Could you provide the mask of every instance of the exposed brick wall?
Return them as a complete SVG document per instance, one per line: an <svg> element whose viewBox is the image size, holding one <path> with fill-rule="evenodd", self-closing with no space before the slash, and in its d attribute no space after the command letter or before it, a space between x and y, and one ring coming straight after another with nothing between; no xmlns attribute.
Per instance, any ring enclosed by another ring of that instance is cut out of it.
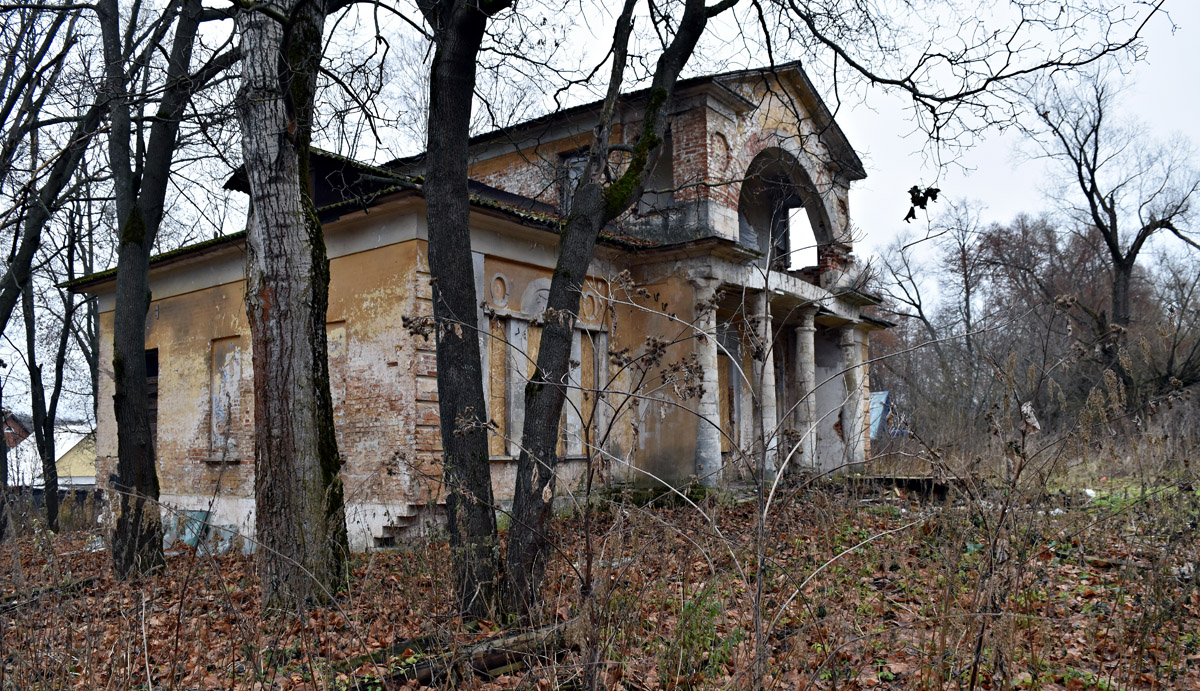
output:
<svg viewBox="0 0 1200 691"><path fill-rule="evenodd" d="M708 199L710 194L706 183L710 180L709 148L706 110L702 107L687 110L676 114L670 119L670 123L673 151L662 153L672 155L676 189L675 198L678 203Z"/></svg>
<svg viewBox="0 0 1200 691"><path fill-rule="evenodd" d="M797 178L818 210L818 239L835 245L819 263L818 271L847 271L853 266L847 183L828 162L830 153L804 110L804 101L787 82L767 85L755 80L730 85L756 107L737 113L703 93L681 94L670 120L676 208L670 212L671 218L658 225L630 211L617 222L627 232L672 242L712 235L737 240L741 182L757 156L768 149L786 151L797 163ZM495 187L554 204L558 202L562 154L588 145L591 133L586 131L556 140L544 140L536 146L475 162L469 171L472 177ZM629 138L636 134L640 125L636 118L626 123ZM805 278L820 286L820 275ZM620 154L613 157L620 172ZM693 224L681 229L678 224Z"/></svg>

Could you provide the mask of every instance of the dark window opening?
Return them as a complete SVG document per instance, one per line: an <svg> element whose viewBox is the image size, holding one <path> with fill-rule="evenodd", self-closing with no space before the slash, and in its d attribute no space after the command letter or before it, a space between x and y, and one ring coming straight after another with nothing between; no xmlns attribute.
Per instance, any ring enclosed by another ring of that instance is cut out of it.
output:
<svg viewBox="0 0 1200 691"><path fill-rule="evenodd" d="M578 185L583 176L587 163L589 153L587 149L582 149L571 152L562 155L559 176L559 206L561 214L566 215L570 213L573 196Z"/></svg>
<svg viewBox="0 0 1200 691"><path fill-rule="evenodd" d="M147 391L146 407L152 447L157 450L158 389L159 367L159 352L156 348L145 350L145 356Z"/></svg>
<svg viewBox="0 0 1200 691"><path fill-rule="evenodd" d="M157 348L153 349L149 349L145 351L145 361L146 375L147 379L156 379L159 375L159 353Z"/></svg>

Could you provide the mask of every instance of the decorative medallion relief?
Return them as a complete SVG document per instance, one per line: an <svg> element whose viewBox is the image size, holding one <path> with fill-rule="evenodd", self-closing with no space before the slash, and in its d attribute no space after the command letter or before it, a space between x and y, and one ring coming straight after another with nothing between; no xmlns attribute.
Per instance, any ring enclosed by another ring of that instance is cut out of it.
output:
<svg viewBox="0 0 1200 691"><path fill-rule="evenodd" d="M490 293L492 304L498 307L503 307L508 304L509 294L508 282L506 278L503 274L497 273L493 277L490 283Z"/></svg>

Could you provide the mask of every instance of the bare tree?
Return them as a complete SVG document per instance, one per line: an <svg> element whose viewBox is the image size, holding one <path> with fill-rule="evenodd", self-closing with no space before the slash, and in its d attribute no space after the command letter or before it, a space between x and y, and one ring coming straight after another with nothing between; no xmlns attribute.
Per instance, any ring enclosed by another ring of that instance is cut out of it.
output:
<svg viewBox="0 0 1200 691"><path fill-rule="evenodd" d="M877 288L885 299L882 311L900 324L893 334L884 335L873 348L876 354L883 357L878 385L889 379L900 385L895 392L904 407L912 412L911 422L926 428L935 424L941 432L960 434L978 430L984 407L991 401L989 373L995 354L997 338L986 330L1011 316L997 310L989 289L987 257L980 249L997 227L983 225L978 207L970 203L953 203L934 220L926 236L901 235L882 254Z"/></svg>
<svg viewBox="0 0 1200 691"><path fill-rule="evenodd" d="M150 9L138 6L131 17L123 16L117 0L101 0L97 5L106 65L104 88L110 113L108 152L113 184L119 240L115 299L113 368L115 383L114 406L118 435L116 523L112 539L114 567L120 577L142 574L162 565L162 529L158 505L159 490L154 446L147 406L148 391L145 343L146 316L150 300L148 281L149 259L162 223L181 123L192 94L235 61L238 55L231 50L215 56L194 73L191 65L204 10L200 0L174 0L167 3L160 16L154 17ZM173 31L161 85L149 72L160 68L155 55L173 27ZM144 117L149 102L155 102L154 117ZM149 23L150 31L142 30L142 21Z"/></svg>
<svg viewBox="0 0 1200 691"><path fill-rule="evenodd" d="M588 153L587 163L572 194L549 292L535 372L525 390L525 413L505 571L511 603L528 611L543 601L540 591L548 550L549 515L556 486L558 429L566 393L572 340L584 283L600 231L630 208L640 197L660 155L675 86L711 18L733 7L738 0L724 0L708 6L701 0L687 0L680 17L660 17L664 25L658 28L669 36L658 59L645 100L641 125L630 147L613 146L612 135L625 82L636 0L626 0L617 21L612 46L612 64L605 98ZM618 151L629 154L627 161L618 172L611 157Z"/></svg>
<svg viewBox="0 0 1200 691"><path fill-rule="evenodd" d="M1122 123L1115 113L1117 89L1101 75L1092 72L1081 84L1071 84L1064 76L1052 81L1045 93L1032 98L1039 122L1026 128L1037 143L1041 156L1058 164L1064 176L1059 201L1065 214L1077 225L1081 233L1095 232L1103 244L1111 277L1110 307L1096 315L1096 337L1112 336L1105 341L1110 363L1132 384L1117 355L1123 334L1134 320L1131 310L1131 288L1138 259L1153 236L1169 233L1193 248L1200 249L1192 226L1193 203L1200 193L1200 172L1194 167L1192 149L1183 139L1165 143L1152 142L1132 123Z"/></svg>
<svg viewBox="0 0 1200 691"><path fill-rule="evenodd" d="M837 109L845 96L867 87L902 93L910 99L915 124L926 133L940 161L945 151L970 147L977 135L990 126L1015 123L1023 111L1022 100L1031 77L1049 72L1064 74L1091 68L1111 58L1135 56L1130 50L1140 48L1142 31L1151 20L1164 16L1162 0L1135 5L1117 0L1090 2L1055 0L1033 3L1017 0L913 2L893 9L855 0L775 0L753 4L754 16L745 20L759 22L771 55L804 56L807 70L825 77Z"/></svg>
<svg viewBox="0 0 1200 691"><path fill-rule="evenodd" d="M429 256L436 327L437 374L445 475L448 492L446 509L454 569L453 578L460 612L487 616L502 610L500 599L500 558L490 470L469 225L470 202L467 184L468 146L478 58L489 20L512 5L511 0L484 0L475 6L450 0L429 0L418 4L432 32L436 50L430 71L427 141L428 168L425 186L429 232Z"/></svg>
<svg viewBox="0 0 1200 691"><path fill-rule="evenodd" d="M2 10L4 31L0 32L6 57L0 77L0 93L6 94L0 107L0 187L8 204L0 218L0 227L13 232L14 240L0 287L0 325L5 327L30 277L32 261L41 243L42 232L54 214L101 122L106 103L98 96L91 104L60 118L44 111L48 104L58 104L57 90L77 38L75 27L79 9L65 4L60 8L53 5L22 7ZM31 147L31 138L56 124L70 127L62 138L43 137Z"/></svg>
<svg viewBox="0 0 1200 691"><path fill-rule="evenodd" d="M1163 392L1194 385L1200 381L1200 256L1193 252L1185 254L1164 252L1158 259L1154 280L1154 304L1161 306L1159 318L1150 333L1143 335L1140 347L1145 356L1149 378L1155 391Z"/></svg>
<svg viewBox="0 0 1200 691"><path fill-rule="evenodd" d="M310 195L309 150L312 136L316 82L323 51L323 27L329 6L322 0L269 2L237 15L244 69L236 107L243 131L242 152L250 188L251 212L247 243L246 307L251 331L255 397L256 535L259 542L258 563L265 604L298 610L331 599L342 580L348 546L340 472L342 465L335 434L328 374L326 318L328 299L329 266L321 224Z"/></svg>
<svg viewBox="0 0 1200 691"><path fill-rule="evenodd" d="M1028 75L1043 70L1080 67L1135 45L1147 15L1119 17L1071 2L1052 3L1059 13L1014 2L1019 18L1005 31L988 30L967 7L954 7L949 20L931 9L926 35L908 17L889 17L878 8L858 3L783 1L751 4L743 25L760 27L769 62L784 51L823 61L835 85L847 68L858 81L908 93L933 138L951 138L987 124L1012 121L1011 92ZM597 233L636 199L657 156L672 88L711 16L735 4L725 1L707 8L694 2L684 3L681 17L655 6L649 12L663 50L645 97L645 118L630 147L611 147L612 117L623 86L635 2L625 2L617 20L607 94L582 176L573 193L550 293L534 378L526 390L525 415L505 575L510 603L524 608L537 602L540 570L547 552L547 521L554 489L556 450L575 312ZM446 455L452 542L463 544L460 527L491 557L491 503L478 358L467 219L466 138L477 57L488 19L508 6L504 3L450 13L440 2L421 5L437 46L431 83L427 194L430 224L430 255L438 333L439 390ZM483 568L472 577L466 564L456 570L460 598L473 599L496 569ZM1028 38L1043 30L1055 31L1060 41L1046 48ZM478 520L464 522L457 514L469 501ZM959 30L984 37L973 43L954 37ZM609 156L618 150L628 158L618 163ZM957 44L947 51L938 41L939 37Z"/></svg>
<svg viewBox="0 0 1200 691"><path fill-rule="evenodd" d="M44 501L46 514L46 527L57 532L59 507L55 438L57 412L63 386L63 377L71 331L70 324L73 318L74 301L69 299L66 305L66 319L59 333L52 360L53 382L48 400L43 379L42 366L38 364L37 323L32 281L22 293L26 338L26 363L29 373L35 443L41 462Z"/></svg>
<svg viewBox="0 0 1200 691"><path fill-rule="evenodd" d="M68 63L78 44L79 9L64 5L6 7L0 14L3 18L0 39L4 58L0 73L0 184L0 197L5 201L0 213L0 228L11 232L13 239L0 285L0 328L6 328L18 300L31 290L33 260L41 245L44 230L70 188L75 172L100 124L103 106L99 98L80 110L67 109L66 117L58 117L60 108L67 99L61 85L69 71ZM7 522L7 450L5 446L0 466L0 538ZM47 452L43 443L38 450ZM46 506L52 509L53 499Z"/></svg>

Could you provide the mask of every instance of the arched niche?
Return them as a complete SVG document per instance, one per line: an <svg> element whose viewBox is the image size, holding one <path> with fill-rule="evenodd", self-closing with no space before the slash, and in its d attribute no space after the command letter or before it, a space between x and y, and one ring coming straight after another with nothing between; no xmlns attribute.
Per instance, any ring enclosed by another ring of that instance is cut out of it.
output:
<svg viewBox="0 0 1200 691"><path fill-rule="evenodd" d="M768 147L757 153L751 161L742 182L738 201L739 243L762 252L774 268L784 270L818 265L818 247L832 244L834 240L829 217L816 188L807 172L794 155L782 148Z"/></svg>

